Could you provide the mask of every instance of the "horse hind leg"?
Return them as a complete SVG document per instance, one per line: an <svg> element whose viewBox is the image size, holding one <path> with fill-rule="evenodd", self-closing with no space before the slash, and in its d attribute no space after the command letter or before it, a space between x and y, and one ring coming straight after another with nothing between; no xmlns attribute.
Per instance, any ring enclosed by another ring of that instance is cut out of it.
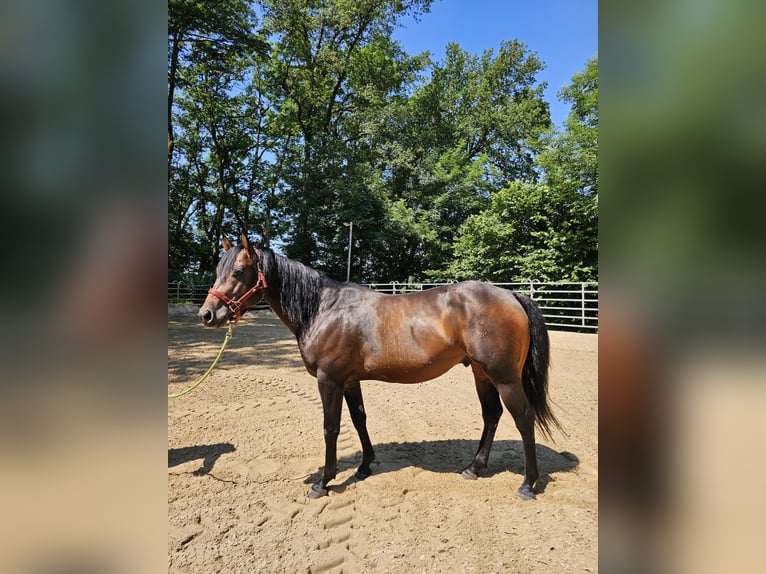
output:
<svg viewBox="0 0 766 574"><path fill-rule="evenodd" d="M521 434L525 458L525 469L524 480L517 492L518 497L526 501L535 498L533 488L539 476L537 461L534 428L535 418L534 413L527 400L520 381L517 382L498 384L497 388L504 404L513 417L517 428Z"/></svg>
<svg viewBox="0 0 766 574"><path fill-rule="evenodd" d="M487 467L489 455L499 421L502 414L502 406L498 392L488 375L477 364L473 363L472 367L474 375L477 393L482 407L482 416L484 425L478 449L473 461L461 474L465 479L477 479L480 470Z"/></svg>
<svg viewBox="0 0 766 574"><path fill-rule="evenodd" d="M356 381L344 389L344 395L352 421L360 439L363 453L363 460L355 475L358 480L364 480L372 474L371 463L375 461L375 455L368 432L366 425L367 416L364 407L361 385Z"/></svg>

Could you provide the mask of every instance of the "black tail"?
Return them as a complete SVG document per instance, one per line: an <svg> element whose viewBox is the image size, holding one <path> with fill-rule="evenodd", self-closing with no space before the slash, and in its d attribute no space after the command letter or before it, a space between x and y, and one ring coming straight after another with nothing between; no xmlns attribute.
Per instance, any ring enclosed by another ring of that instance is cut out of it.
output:
<svg viewBox="0 0 766 574"><path fill-rule="evenodd" d="M527 399L535 414L535 420L542 434L552 440L551 426L555 426L560 431L565 434L560 424L552 412L548 403L547 395L550 355L549 350L550 346L548 333L543 316L539 308L530 297L519 293L513 293L522 306L528 317L530 333L530 347L523 370L522 383Z"/></svg>

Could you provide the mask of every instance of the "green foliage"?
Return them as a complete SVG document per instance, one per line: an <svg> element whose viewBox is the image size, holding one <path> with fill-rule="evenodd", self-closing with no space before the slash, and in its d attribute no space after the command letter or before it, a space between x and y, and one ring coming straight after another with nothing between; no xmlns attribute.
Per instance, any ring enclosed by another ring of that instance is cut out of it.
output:
<svg viewBox="0 0 766 574"><path fill-rule="evenodd" d="M494 195L489 209L469 218L454 242L454 259L444 271L432 273L434 277L443 279L452 277L460 279L476 278L497 281L516 281L593 280L597 278L598 234L598 70L597 59L587 62L585 71L574 76L571 84L561 90L560 97L574 105L562 132L549 132L544 139L547 146L537 157L537 165L542 174L542 183L516 182Z"/></svg>
<svg viewBox="0 0 766 574"><path fill-rule="evenodd" d="M417 276L438 276L451 261L455 233L469 217L487 208L493 191L519 178L535 177L533 157L541 144L541 136L550 124L548 107L542 98L543 84L536 85L535 75L543 64L518 41L504 42L497 55L489 49L480 57L470 55L455 44L448 44L444 61L431 64L431 79L416 88L406 103L389 107L386 124L379 134L382 153L379 160L382 180L393 199L404 201L404 205L415 213L425 212L430 225L429 234L421 234L423 245L404 253L413 257L408 270Z"/></svg>
<svg viewBox="0 0 766 574"><path fill-rule="evenodd" d="M352 281L381 281L434 278L542 279L594 277L596 266L597 196L597 64L594 59L559 95L574 107L561 133L552 129L542 84L535 79L544 64L520 42L511 40L475 56L449 43L443 61L433 62L428 54L407 55L390 35L404 16L427 13L432 0L262 0L256 3L234 0L212 3L172 0L169 4L168 65L169 271L173 277L214 271L222 235L237 236L244 225L256 241L277 244L282 251L337 278L345 278L349 231L341 224L353 220Z"/></svg>
<svg viewBox="0 0 766 574"><path fill-rule="evenodd" d="M569 243L577 239L572 232L571 213L564 208L565 204L559 192L544 184L517 182L495 194L490 208L468 219L456 239L454 247L454 259L441 278L478 279L499 282L530 281L586 280L594 270L584 268L581 262L570 260L568 256L571 250Z"/></svg>
<svg viewBox="0 0 766 574"><path fill-rule="evenodd" d="M259 167L259 162L267 148L263 135L264 115L258 105L259 91L249 80L268 50L268 45L255 28L256 18L248 3L242 0L224 0L215 4L182 0L170 0L168 8L168 87L169 266L171 275L194 271L211 272L215 267L222 234L234 235L239 227L233 213L246 220L257 220L259 212L253 209L256 189L252 175Z"/></svg>

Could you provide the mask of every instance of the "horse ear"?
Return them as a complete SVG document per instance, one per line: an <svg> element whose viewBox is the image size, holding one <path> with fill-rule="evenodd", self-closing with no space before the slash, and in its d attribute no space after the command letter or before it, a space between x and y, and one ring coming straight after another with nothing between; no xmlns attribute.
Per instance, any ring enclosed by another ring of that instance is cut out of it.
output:
<svg viewBox="0 0 766 574"><path fill-rule="evenodd" d="M222 241L223 245L224 251L228 251L232 246L232 244L230 240L226 237L224 236Z"/></svg>
<svg viewBox="0 0 766 574"><path fill-rule="evenodd" d="M249 241L246 234L242 232L241 237L241 241L243 248L247 250L248 254L251 250L249 242Z"/></svg>

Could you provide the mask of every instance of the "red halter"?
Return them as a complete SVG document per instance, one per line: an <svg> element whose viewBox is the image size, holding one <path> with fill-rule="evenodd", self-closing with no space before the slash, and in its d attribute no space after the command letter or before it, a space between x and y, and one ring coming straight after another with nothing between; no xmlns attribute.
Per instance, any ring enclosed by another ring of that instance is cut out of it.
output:
<svg viewBox="0 0 766 574"><path fill-rule="evenodd" d="M225 303L229 309L234 315L234 324L238 323L244 310L243 307L247 300L256 293L260 292L260 297L252 306L256 305L264 297L264 292L268 286L259 262L257 267L258 277L256 284L239 298L235 300L231 299L224 294L212 288L207 292L215 296Z"/></svg>

